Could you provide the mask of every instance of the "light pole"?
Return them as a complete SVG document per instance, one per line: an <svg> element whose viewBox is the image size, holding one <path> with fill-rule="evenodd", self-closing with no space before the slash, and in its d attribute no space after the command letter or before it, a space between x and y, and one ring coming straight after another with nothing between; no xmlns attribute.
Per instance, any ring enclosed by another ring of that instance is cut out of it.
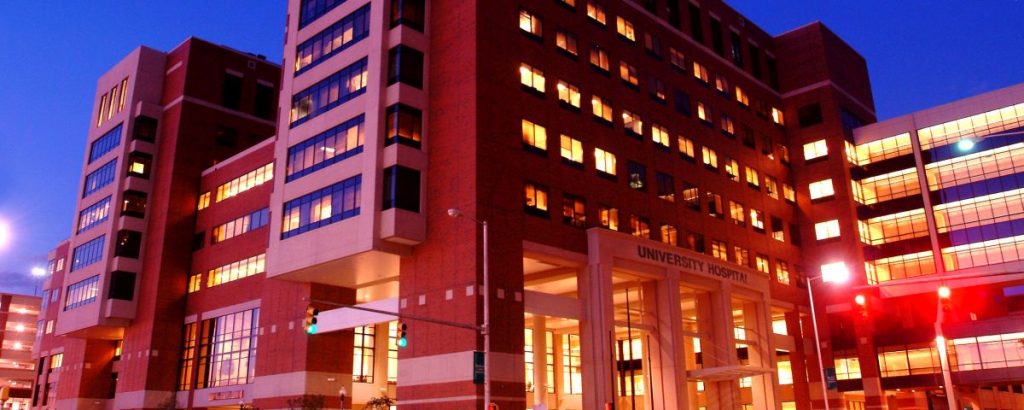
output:
<svg viewBox="0 0 1024 410"><path fill-rule="evenodd" d="M490 371L490 340L489 323L490 301L489 271L488 222L485 220L482 221L466 215L456 208L450 208L447 212L450 217L454 218L465 217L482 226L483 266L483 320L478 332L483 336L484 374L484 410L490 410L491 398Z"/></svg>
<svg viewBox="0 0 1024 410"><path fill-rule="evenodd" d="M34 296L38 294L40 282L47 272L44 268L36 266L31 269L31 274L35 280L34 281L34 290L33 294Z"/></svg>
<svg viewBox="0 0 1024 410"><path fill-rule="evenodd" d="M807 277L806 281L812 318L812 324L814 333L815 345L818 352L816 356L819 366L819 372L821 379L821 388L823 396L824 410L830 410L827 382L825 372L822 355L822 351L813 294L813 289L812 280L821 279L823 283L831 282L836 283L842 283L849 279L849 272L843 262L825 264L822 268L822 275L815 277Z"/></svg>

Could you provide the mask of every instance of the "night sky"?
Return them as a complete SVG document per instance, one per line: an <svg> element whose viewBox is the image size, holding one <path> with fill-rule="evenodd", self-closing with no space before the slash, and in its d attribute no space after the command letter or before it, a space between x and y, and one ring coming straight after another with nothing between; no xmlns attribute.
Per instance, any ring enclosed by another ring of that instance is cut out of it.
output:
<svg viewBox="0 0 1024 410"><path fill-rule="evenodd" d="M281 61L285 1L96 1L7 3L0 14L0 222L11 225L11 241L0 250L0 292L32 293L37 282L28 274L33 266L44 266L48 250L70 234L96 78L142 43L158 50L169 50L191 35L248 52L266 55L271 61ZM862 54L868 62L878 118L886 119L1024 81L1024 4L1018 1L933 1L746 0L728 2L769 33L778 34L819 19Z"/></svg>

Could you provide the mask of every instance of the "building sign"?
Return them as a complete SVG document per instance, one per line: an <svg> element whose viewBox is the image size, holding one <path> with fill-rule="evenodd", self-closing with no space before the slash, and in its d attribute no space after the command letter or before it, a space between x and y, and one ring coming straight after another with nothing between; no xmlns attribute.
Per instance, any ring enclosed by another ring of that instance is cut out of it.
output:
<svg viewBox="0 0 1024 410"><path fill-rule="evenodd" d="M674 252L665 251L641 245L637 245L637 253L640 258L645 259L680 268L694 272L730 280L746 284L748 281L748 273L727 266L712 262L702 260Z"/></svg>

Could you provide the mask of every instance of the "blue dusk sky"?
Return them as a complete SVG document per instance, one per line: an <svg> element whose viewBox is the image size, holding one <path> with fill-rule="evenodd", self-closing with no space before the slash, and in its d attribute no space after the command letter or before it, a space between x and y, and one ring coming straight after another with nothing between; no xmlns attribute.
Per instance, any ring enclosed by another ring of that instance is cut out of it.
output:
<svg viewBox="0 0 1024 410"><path fill-rule="evenodd" d="M96 78L142 43L158 50L169 50L191 35L281 61L285 1L260 0L94 1L27 2L6 3L0 16L0 225L10 225L10 241L0 245L0 292L32 293L37 283L29 274L33 266L44 266L48 250L70 234ZM868 62L878 117L885 119L992 90L1024 82L1024 29L1024 3L1006 0L938 1L740 0L727 2L769 33L778 34L819 19L862 54Z"/></svg>

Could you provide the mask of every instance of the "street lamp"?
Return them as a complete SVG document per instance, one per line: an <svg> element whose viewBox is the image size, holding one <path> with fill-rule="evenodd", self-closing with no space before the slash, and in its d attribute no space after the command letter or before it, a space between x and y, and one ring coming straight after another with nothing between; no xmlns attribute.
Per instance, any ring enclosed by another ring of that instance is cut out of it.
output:
<svg viewBox="0 0 1024 410"><path fill-rule="evenodd" d="M490 301L489 271L488 224L486 220L481 221L466 215L456 208L449 208L447 211L448 216L455 218L464 217L482 226L483 256L483 321L478 331L483 337L484 373L484 409L489 410L491 403L490 367L490 340L489 323Z"/></svg>
<svg viewBox="0 0 1024 410"><path fill-rule="evenodd" d="M44 268L37 266L31 268L30 272L32 276L35 280L34 281L34 288L33 295L37 295L39 291L39 287L41 279L45 276L47 272Z"/></svg>
<svg viewBox="0 0 1024 410"><path fill-rule="evenodd" d="M817 358L821 380L821 386L825 410L830 410L827 382L825 375L825 370L823 362L821 345L813 294L812 280L819 279L824 283L845 283L849 278L849 271L844 262L835 262L827 264L821 266L821 276L806 278L806 282L808 291L815 341L815 346L818 352Z"/></svg>

